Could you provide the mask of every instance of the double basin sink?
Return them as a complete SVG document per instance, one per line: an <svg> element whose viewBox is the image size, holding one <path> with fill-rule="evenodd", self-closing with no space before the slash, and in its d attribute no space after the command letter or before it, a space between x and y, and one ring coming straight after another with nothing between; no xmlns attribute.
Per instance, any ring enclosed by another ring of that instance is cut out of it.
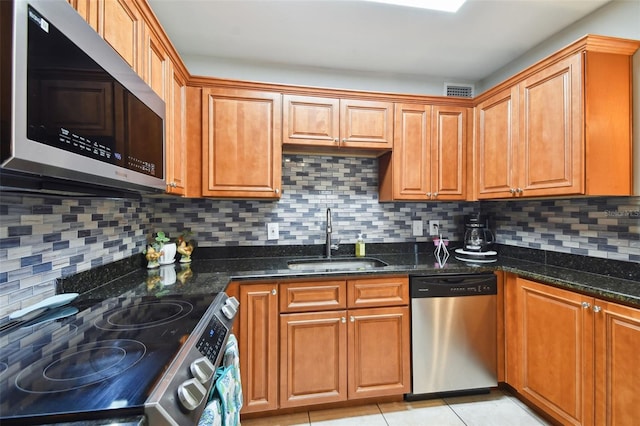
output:
<svg viewBox="0 0 640 426"><path fill-rule="evenodd" d="M337 257L335 258L323 258L301 259L292 260L288 262L288 268L292 270L305 271L339 271L366 270L384 267L389 265L385 262L374 258L345 258Z"/></svg>

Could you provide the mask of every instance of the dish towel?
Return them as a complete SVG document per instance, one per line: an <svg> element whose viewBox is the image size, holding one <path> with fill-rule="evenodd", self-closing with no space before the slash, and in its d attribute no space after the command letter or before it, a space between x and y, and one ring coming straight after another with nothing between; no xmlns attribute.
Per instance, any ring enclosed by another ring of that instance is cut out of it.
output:
<svg viewBox="0 0 640 426"><path fill-rule="evenodd" d="M211 390L209 397L209 401L199 421L198 426L240 426L240 413L243 403L243 399L240 375L238 346L236 336L232 334L228 338L223 359L222 366L217 369L214 377L215 383Z"/></svg>

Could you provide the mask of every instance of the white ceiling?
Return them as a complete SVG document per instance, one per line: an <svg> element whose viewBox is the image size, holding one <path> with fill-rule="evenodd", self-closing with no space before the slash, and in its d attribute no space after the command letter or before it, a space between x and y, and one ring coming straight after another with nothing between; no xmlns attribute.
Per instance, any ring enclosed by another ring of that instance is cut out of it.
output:
<svg viewBox="0 0 640 426"><path fill-rule="evenodd" d="M277 66L315 67L351 71L453 78L473 83L481 80L560 30L605 4L611 0L468 0L456 14L407 8L361 1L307 0L148 0L151 6L183 59L194 55Z"/></svg>

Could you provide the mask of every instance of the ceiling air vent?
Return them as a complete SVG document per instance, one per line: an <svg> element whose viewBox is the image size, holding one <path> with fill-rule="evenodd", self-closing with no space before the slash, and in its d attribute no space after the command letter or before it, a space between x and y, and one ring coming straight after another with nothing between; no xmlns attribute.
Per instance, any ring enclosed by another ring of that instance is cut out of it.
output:
<svg viewBox="0 0 640 426"><path fill-rule="evenodd" d="M474 86L467 84L461 84L445 83L445 96L471 98L473 97Z"/></svg>

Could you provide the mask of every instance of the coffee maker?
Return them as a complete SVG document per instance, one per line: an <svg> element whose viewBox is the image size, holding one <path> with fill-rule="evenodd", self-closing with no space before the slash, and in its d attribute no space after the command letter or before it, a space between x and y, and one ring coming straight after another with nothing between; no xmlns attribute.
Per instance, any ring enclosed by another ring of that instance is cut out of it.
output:
<svg viewBox="0 0 640 426"><path fill-rule="evenodd" d="M464 246L464 251L479 252L487 252L491 250L495 242L495 236L489 228L488 218L480 214L466 215L465 225Z"/></svg>
<svg viewBox="0 0 640 426"><path fill-rule="evenodd" d="M497 259L497 252L492 250L495 242L495 237L489 227L489 221L486 216L479 214L473 214L465 217L465 230L463 242L463 247L455 250L456 258L465 262L478 263L484 263L495 262Z"/></svg>

